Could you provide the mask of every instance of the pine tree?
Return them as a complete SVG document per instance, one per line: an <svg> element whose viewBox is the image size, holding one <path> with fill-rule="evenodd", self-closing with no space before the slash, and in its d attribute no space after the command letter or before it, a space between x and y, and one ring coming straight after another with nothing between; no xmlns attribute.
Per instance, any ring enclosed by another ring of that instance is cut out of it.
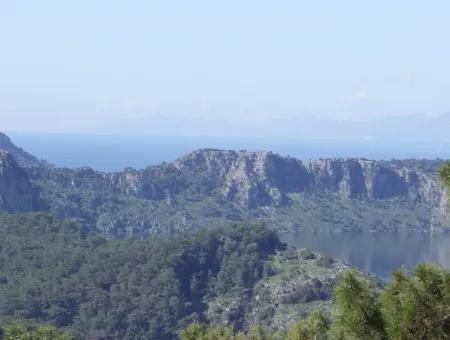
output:
<svg viewBox="0 0 450 340"><path fill-rule="evenodd" d="M336 313L332 328L332 333L335 338L340 339L356 339L360 340L367 339L375 340L387 338L384 329L384 324L377 296L377 290L375 284L367 279L358 277L355 272L346 272L343 276L334 291L336 307Z"/></svg>
<svg viewBox="0 0 450 340"><path fill-rule="evenodd" d="M449 188L450 188L450 162L447 162L446 164L441 167L439 171L439 175L443 183Z"/></svg>
<svg viewBox="0 0 450 340"><path fill-rule="evenodd" d="M421 264L416 267L414 275L409 277L402 271L397 271L393 276L391 281L383 291L381 295L381 307L386 325L386 330L390 339L450 339L450 274L443 269L430 265Z"/></svg>
<svg viewBox="0 0 450 340"><path fill-rule="evenodd" d="M293 326L289 331L287 335L287 340L325 340L329 339L328 333L329 329L329 322L320 311L314 311L309 317L308 319L300 321Z"/></svg>

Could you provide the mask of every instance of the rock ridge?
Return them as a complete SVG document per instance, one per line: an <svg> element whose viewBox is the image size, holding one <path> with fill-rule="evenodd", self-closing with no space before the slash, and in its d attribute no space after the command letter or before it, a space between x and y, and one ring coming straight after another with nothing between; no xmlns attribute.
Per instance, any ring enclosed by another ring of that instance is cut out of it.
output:
<svg viewBox="0 0 450 340"><path fill-rule="evenodd" d="M357 202L363 210L367 204L374 208L373 212L351 212L364 221L364 213L377 214L389 208L388 200L402 200L402 208L420 215L418 209L425 209L430 216L443 216L448 206L447 196L435 173L442 161L409 160L405 161L375 161L362 158L303 160L264 151L201 149L188 154L170 163L165 163L139 170L128 168L121 172L105 173L86 168L79 169L34 167L21 169L10 155L2 153L4 171L0 175L3 195L1 209L8 211L50 210L60 216L76 219L92 228L120 234L128 234L137 231L168 232L219 221L261 217L271 222L275 216L297 213L286 209L290 207L301 208L304 221L323 219L331 223L336 219L342 226L354 222L346 220L346 211L336 207L347 202ZM421 223L428 226L435 217L427 217ZM393 225L404 218L397 217L386 222ZM313 216L311 208L321 212ZM330 209L325 210L330 203Z"/></svg>

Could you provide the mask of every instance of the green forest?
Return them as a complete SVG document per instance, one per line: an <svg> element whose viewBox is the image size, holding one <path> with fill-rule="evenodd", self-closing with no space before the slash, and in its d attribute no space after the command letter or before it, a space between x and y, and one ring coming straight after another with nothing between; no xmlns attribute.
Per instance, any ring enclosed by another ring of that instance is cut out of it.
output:
<svg viewBox="0 0 450 340"><path fill-rule="evenodd" d="M179 331L193 321L204 321L205 301L213 297L226 294L232 290L240 293L244 299L258 279L265 275L264 261L271 255L284 248L276 233L262 226L231 226L225 229L177 234L166 239L154 238L143 240L108 240L85 234L82 227L75 223L58 219L47 213L18 215L0 215L0 222L0 316L3 324L16 320L38 320L68 330L76 338L113 339L174 339Z"/></svg>

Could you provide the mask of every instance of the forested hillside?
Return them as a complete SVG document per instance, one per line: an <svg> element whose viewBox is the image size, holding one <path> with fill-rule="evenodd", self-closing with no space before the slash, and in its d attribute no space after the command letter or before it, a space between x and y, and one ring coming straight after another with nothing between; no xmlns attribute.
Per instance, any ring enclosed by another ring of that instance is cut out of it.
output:
<svg viewBox="0 0 450 340"><path fill-rule="evenodd" d="M80 224L58 219L46 213L16 215L0 214L0 316L4 324L19 319L49 322L72 333L77 338L118 339L173 339L183 327L196 320L234 326L239 329L256 322L272 327L285 327L299 318L306 316L314 306L326 306L339 273L348 267L320 254L304 251L284 251L285 246L280 242L276 233L262 226L254 225L231 226L221 229L178 234L166 239L152 238L145 240L108 240L86 234ZM270 303L278 298L277 306Z"/></svg>

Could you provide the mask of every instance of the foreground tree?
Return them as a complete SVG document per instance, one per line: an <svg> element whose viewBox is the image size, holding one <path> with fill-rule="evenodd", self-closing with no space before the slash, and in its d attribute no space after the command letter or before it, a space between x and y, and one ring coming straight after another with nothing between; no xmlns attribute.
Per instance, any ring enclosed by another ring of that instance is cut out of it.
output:
<svg viewBox="0 0 450 340"><path fill-rule="evenodd" d="M380 304L378 300L378 294L376 285L368 279L359 277L355 272L346 272L342 277L335 290L336 315L332 327L332 332L333 338L342 339L386 339L383 317L380 310Z"/></svg>
<svg viewBox="0 0 450 340"><path fill-rule="evenodd" d="M52 326L40 326L36 327L28 326L21 323L6 326L3 332L3 339L8 340L71 340L72 338L69 334L56 328ZM2 334L0 333L0 339Z"/></svg>
<svg viewBox="0 0 450 340"><path fill-rule="evenodd" d="M180 337L181 340L281 340L286 338L282 334L272 333L257 325L252 326L247 332L236 332L233 328L224 326L217 326L203 327L200 323L196 322L188 326L185 330L181 332Z"/></svg>
<svg viewBox="0 0 450 340"><path fill-rule="evenodd" d="M395 272L391 281L381 294L381 306L383 315L386 325L386 331L391 339L450 339L450 274L436 267L429 265L421 264L416 267L414 276L407 276L405 272L401 271Z"/></svg>
<svg viewBox="0 0 450 340"><path fill-rule="evenodd" d="M237 339L233 329L229 327L211 326L213 327L203 327L200 323L196 322L187 327L180 335L181 340L216 340L214 339L232 340Z"/></svg>
<svg viewBox="0 0 450 340"><path fill-rule="evenodd" d="M332 327L333 338L346 339L450 339L450 274L443 268L427 264L419 264L410 276L403 271L395 272L389 284L381 290L368 280L358 277L353 273L346 273L335 290L336 314Z"/></svg>
<svg viewBox="0 0 450 340"><path fill-rule="evenodd" d="M447 162L446 164L441 167L439 171L439 175L443 183L449 188L450 188L450 162Z"/></svg>
<svg viewBox="0 0 450 340"><path fill-rule="evenodd" d="M325 340L329 339L329 321L325 317L320 311L314 311L308 319L300 321L293 326L288 332L287 337L288 340Z"/></svg>

